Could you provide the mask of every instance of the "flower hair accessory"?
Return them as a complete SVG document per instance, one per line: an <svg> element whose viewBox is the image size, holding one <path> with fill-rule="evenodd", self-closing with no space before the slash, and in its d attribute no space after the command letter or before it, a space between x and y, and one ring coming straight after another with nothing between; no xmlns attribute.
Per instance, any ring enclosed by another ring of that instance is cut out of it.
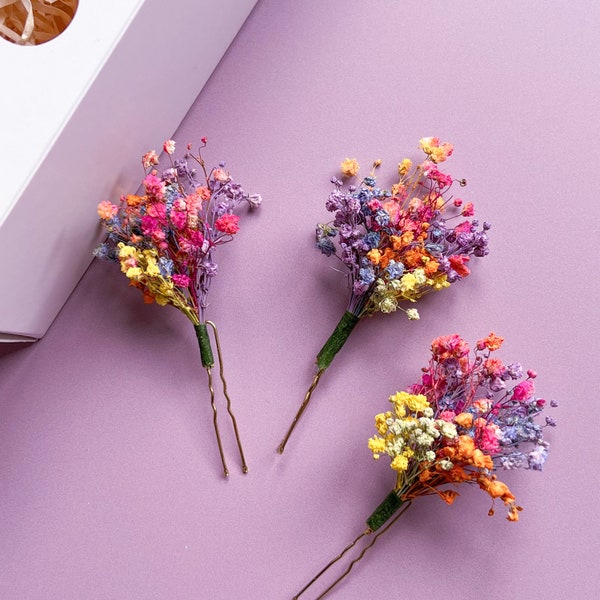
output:
<svg viewBox="0 0 600 600"><path fill-rule="evenodd" d="M215 362L208 329L213 332L219 363L219 372L238 447L244 474L248 470L223 371L222 355L216 325L205 318L209 288L218 268L212 257L217 247L232 240L239 229L239 216L233 212L240 204L247 203L251 209L260 206L261 198L258 194L249 195L236 183L225 169L224 163L208 171L200 153L194 154L190 143L183 158L174 161L175 141L167 140L162 146L171 163L166 170L158 173L159 158L155 151L147 152L142 159L145 176L143 183L143 195L130 194L122 196L118 206L108 201L101 202L98 207L98 213L108 233L108 239L95 250L94 256L118 262L129 283L143 292L144 302L175 306L193 323L199 345L202 365L207 370L214 426L225 477L229 474L223 451L218 425L212 377L212 372ZM190 160L201 167L202 177L198 182L197 171L189 166ZM206 146L207 140L203 137L201 148Z"/></svg>
<svg viewBox="0 0 600 600"><path fill-rule="evenodd" d="M420 319L416 308L403 308L400 303L406 301L414 303L428 292L441 290L468 276L470 272L468 265L471 256L482 257L488 254L487 221L480 228L477 220L468 218L474 215L473 205L451 195L454 184L466 185L466 180L455 180L437 166L452 154L453 146L430 137L419 140L427 159L413 168L412 160L405 158L398 166L399 181L388 190L377 186L375 171L382 161L376 160L369 176L362 178L359 186L347 185L335 177L331 180L335 187L326 203L326 209L334 214L333 222L317 224L316 232L317 246L324 255L336 257L347 273L350 295L347 309L334 331L316 357L317 372L300 408L278 450L282 453L291 434L306 408L320 378L362 318L379 312L391 313L401 309L411 321ZM340 165L344 179L358 177L359 165L355 159L347 159Z"/></svg>
<svg viewBox="0 0 600 600"><path fill-rule="evenodd" d="M293 598L298 598L326 571L363 538L377 532L343 574L317 598L322 598L345 577L381 534L389 528L418 496L436 495L447 504L452 504L458 495L455 488L462 484L477 485L492 498L492 506L487 514L494 515L494 501L501 501L507 508L507 520L517 522L521 509L508 486L496 477L499 470L520 468L541 471L550 445L543 438L543 428L557 425L549 415L541 426L535 420L545 408L546 401L533 395L536 372L529 370L525 375L519 363L504 364L500 359L491 357L504 340L492 333L477 343L475 350L471 352L466 342L457 335L436 338L431 345L432 356L420 382L389 397L392 409L375 417L376 435L369 440L368 445L375 459L387 454L396 477L395 487L366 521L367 528Z"/></svg>

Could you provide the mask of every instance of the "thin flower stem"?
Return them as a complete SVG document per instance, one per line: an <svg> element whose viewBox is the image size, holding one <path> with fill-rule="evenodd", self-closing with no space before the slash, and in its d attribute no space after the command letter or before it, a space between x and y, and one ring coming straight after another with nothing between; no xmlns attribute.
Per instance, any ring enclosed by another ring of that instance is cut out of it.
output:
<svg viewBox="0 0 600 600"><path fill-rule="evenodd" d="M231 400L227 390L227 383L224 376L222 354L217 328L215 324L211 321L206 321L206 324L211 326L212 330L213 330L219 363L219 372L223 387L223 393L227 401L227 410L230 416L234 430L237 444L242 464L242 469L243 473L248 473L248 467L245 458L239 433L236 419L231 408Z"/></svg>
<svg viewBox="0 0 600 600"><path fill-rule="evenodd" d="M335 580L325 591L316 598L316 600L320 600L325 597L328 593L350 573L355 564L359 562L370 548L374 545L379 537L389 529L408 508L411 502L407 502L404 506L392 520L375 535L367 546L365 546L357 558L352 561L342 575Z"/></svg>
<svg viewBox="0 0 600 600"><path fill-rule="evenodd" d="M294 419L287 433L278 448L278 452L282 454L289 439L297 424L307 407L313 392L317 386L320 378L326 369L322 368L317 371L317 372Z"/></svg>
<svg viewBox="0 0 600 600"><path fill-rule="evenodd" d="M302 588L299 593L294 596L293 600L297 600L310 586L314 583L332 566L337 562L352 548L365 536L370 534L372 530L368 529L359 535L356 539L346 546L340 554L332 560L307 584Z"/></svg>
<svg viewBox="0 0 600 600"><path fill-rule="evenodd" d="M208 385L210 393L211 403L212 408L213 412L213 422L215 430L218 446L223 468L225 478L228 477L229 473L225 459L218 425L217 418L217 411L215 403L215 399L214 390L212 383L212 375L211 368L207 366L206 370L208 375Z"/></svg>
<svg viewBox="0 0 600 600"><path fill-rule="evenodd" d="M196 161L201 167L204 173L206 181L208 185L209 178L209 174L207 172L206 168L205 163L200 154L196 156L190 152L189 157Z"/></svg>

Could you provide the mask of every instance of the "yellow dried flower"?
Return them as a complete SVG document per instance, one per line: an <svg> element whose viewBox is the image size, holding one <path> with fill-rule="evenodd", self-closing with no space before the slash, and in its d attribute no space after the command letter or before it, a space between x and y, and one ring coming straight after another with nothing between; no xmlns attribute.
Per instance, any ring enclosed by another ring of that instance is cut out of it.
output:
<svg viewBox="0 0 600 600"><path fill-rule="evenodd" d="M395 457L390 464L391 468L400 473L406 471L408 464L408 459L405 455L401 455Z"/></svg>
<svg viewBox="0 0 600 600"><path fill-rule="evenodd" d="M344 177L353 177L357 175L359 171L359 164L356 159L346 158L341 164L341 171Z"/></svg>
<svg viewBox="0 0 600 600"><path fill-rule="evenodd" d="M368 440L368 445L369 449L373 452L373 458L378 459L381 454L385 453L386 449L386 442L383 438L373 437Z"/></svg>
<svg viewBox="0 0 600 600"><path fill-rule="evenodd" d="M138 267L130 267L126 269L125 273L128 279L139 280L142 274L142 270Z"/></svg>
<svg viewBox="0 0 600 600"><path fill-rule="evenodd" d="M399 163L398 168L398 174L402 177L404 177L412 167L412 163L413 164L411 160L407 158L405 158Z"/></svg>
<svg viewBox="0 0 600 600"><path fill-rule="evenodd" d="M383 436L387 431L387 425L386 420L391 417L391 413L389 412L377 414L375 417L375 425L379 433Z"/></svg>

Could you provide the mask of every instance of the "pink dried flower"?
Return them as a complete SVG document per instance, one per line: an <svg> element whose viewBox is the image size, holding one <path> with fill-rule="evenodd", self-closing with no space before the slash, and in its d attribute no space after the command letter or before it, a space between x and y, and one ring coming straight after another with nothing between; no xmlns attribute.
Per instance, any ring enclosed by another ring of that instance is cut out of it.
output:
<svg viewBox="0 0 600 600"><path fill-rule="evenodd" d="M528 400L532 397L534 390L534 386L533 382L529 380L525 380L518 384L513 390L513 398L518 401L521 402Z"/></svg>
<svg viewBox="0 0 600 600"><path fill-rule="evenodd" d="M464 207L461 214L466 217L473 216L474 214L474 207L473 203L469 202L464 206Z"/></svg>
<svg viewBox="0 0 600 600"><path fill-rule="evenodd" d="M160 220L164 220L166 217L166 206L162 203L154 203L147 206L147 214L151 217L153 217Z"/></svg>
<svg viewBox="0 0 600 600"><path fill-rule="evenodd" d="M147 194L157 200L162 200L164 196L164 183L156 174L156 172L151 172L153 173L148 174L143 181L143 184Z"/></svg>
<svg viewBox="0 0 600 600"><path fill-rule="evenodd" d="M469 275L470 271L466 264L470 259L470 257L466 255L462 255L458 256L449 256L449 261L450 265L455 272L461 277L465 277Z"/></svg>
<svg viewBox="0 0 600 600"><path fill-rule="evenodd" d="M159 159L157 153L153 150L152 150L143 155L142 160L143 169L147 169L151 167L159 164Z"/></svg>
<svg viewBox="0 0 600 600"><path fill-rule="evenodd" d="M455 412L451 410L445 410L441 412L440 413L438 417L438 418L448 422L452 422L456 416Z"/></svg>
<svg viewBox="0 0 600 600"><path fill-rule="evenodd" d="M436 358L437 360L442 361L452 358L461 358L469 354L470 349L468 345L461 337L456 334L453 334L448 336L441 336L434 339L431 346L432 353Z"/></svg>
<svg viewBox="0 0 600 600"><path fill-rule="evenodd" d="M230 178L228 173L224 170L220 168L215 168L213 171L213 176L215 180L222 182L227 182Z"/></svg>
<svg viewBox="0 0 600 600"><path fill-rule="evenodd" d="M215 227L217 230L227 234L232 235L239 231L239 225L238 227L239 217L234 214L225 214L218 219L215 223Z"/></svg>
<svg viewBox="0 0 600 600"><path fill-rule="evenodd" d="M164 141L163 148L164 150L167 154L172 155L175 151L175 141L171 139Z"/></svg>
<svg viewBox="0 0 600 600"><path fill-rule="evenodd" d="M173 274L172 279L175 284L176 285L181 287L186 288L190 285L191 280L190 279L187 275L183 274Z"/></svg>
<svg viewBox="0 0 600 600"><path fill-rule="evenodd" d="M187 214L185 211L177 210L173 210L170 215L170 220L174 227L178 230L182 229L186 226L187 220Z"/></svg>
<svg viewBox="0 0 600 600"><path fill-rule="evenodd" d="M498 437L501 433L500 428L494 424L489 424L487 420L483 418L479 418L474 421L475 427L475 438L477 446L483 451L489 454L493 454L499 451L499 441Z"/></svg>
<svg viewBox="0 0 600 600"><path fill-rule="evenodd" d="M501 360L496 358L488 358L484 363L484 368L486 373L494 377L501 377L505 370L505 366Z"/></svg>
<svg viewBox="0 0 600 600"><path fill-rule="evenodd" d="M108 201L103 201L98 205L97 212L101 219L108 220L115 216L118 212L118 207L110 202Z"/></svg>

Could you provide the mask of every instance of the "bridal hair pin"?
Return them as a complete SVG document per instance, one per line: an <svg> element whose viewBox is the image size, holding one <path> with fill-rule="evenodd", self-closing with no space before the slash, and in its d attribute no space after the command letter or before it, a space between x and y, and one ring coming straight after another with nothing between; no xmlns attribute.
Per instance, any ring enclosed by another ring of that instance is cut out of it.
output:
<svg viewBox="0 0 600 600"><path fill-rule="evenodd" d="M543 437L544 428L557 425L552 417L546 416L543 425L534 421L546 407L546 400L534 396L535 371L525 372L519 363L504 364L500 359L491 356L502 344L503 338L491 333L477 343L472 353L466 342L456 334L437 338L432 342L430 363L423 371L421 381L403 391L397 392L389 398L392 409L374 417L377 434L367 442L375 460L387 454L396 477L395 487L366 520L367 528L336 557L325 566L293 599L300 597L348 552L367 537L370 541L337 579L317 597L323 598L344 579L383 533L391 527L418 497L436 495L447 504L452 504L459 494L454 488L462 484L476 485L491 496L492 505L487 514L494 515L494 501L501 501L507 508L507 520L517 521L522 510L508 486L497 478L498 471L522 468L541 472L550 445ZM558 406L553 400L549 406Z"/></svg>
<svg viewBox="0 0 600 600"><path fill-rule="evenodd" d="M162 146L171 163L165 171L158 172L159 158L155 151L147 152L142 159L145 176L143 183L143 195L130 194L122 196L119 206L105 200L98 205L98 213L108 233L107 240L94 251L96 257L118 262L130 285L143 291L144 302L175 306L193 323L199 345L202 365L207 372L214 427L224 474L228 477L229 471L225 458L218 424L212 373L215 363L209 331L214 338L219 366L219 374L244 473L248 471L236 420L231 408L231 403L224 374L221 346L216 325L205 317L209 289L213 278L219 270L212 257L217 247L232 240L239 229L239 216L233 211L244 202L252 209L260 206L261 198L258 194L249 195L232 178L222 163L208 171L200 152L194 154L190 143L182 159L174 160L175 142L168 139ZM199 182L197 169L190 168L189 162L199 164L202 174ZM201 139L201 149L206 146L206 138Z"/></svg>
<svg viewBox="0 0 600 600"><path fill-rule="evenodd" d="M335 214L332 222L318 224L316 230L316 246L324 255L336 257L347 276L349 291L348 307L334 331L316 357L317 371L300 407L278 450L282 454L290 436L307 407L321 377L361 319L379 312L391 313L401 309L410 320L419 320L419 312L414 308L404 308L400 303L406 301L413 303L429 292L441 290L470 275L468 264L471 256L482 257L488 254L488 237L489 223L470 219L474 214L473 204L452 195L456 182L461 187L466 185L465 179L457 180L441 171L438 165L452 154L453 146L434 137L420 139L420 147L426 155L425 160L413 168L412 160L405 158L398 166L399 180L389 190L378 187L374 171L382 164L380 160L375 161L371 173L359 180L358 186L351 184L345 185L336 177L330 179L335 186L326 203L326 209ZM346 159L340 166L345 181L353 181L359 174L359 165L355 159Z"/></svg>

